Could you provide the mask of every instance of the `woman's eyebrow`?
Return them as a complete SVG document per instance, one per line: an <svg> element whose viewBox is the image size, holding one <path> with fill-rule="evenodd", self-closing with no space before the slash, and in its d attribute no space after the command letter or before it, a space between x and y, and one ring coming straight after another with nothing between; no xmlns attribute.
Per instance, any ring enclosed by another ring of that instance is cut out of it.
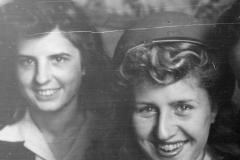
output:
<svg viewBox="0 0 240 160"><path fill-rule="evenodd" d="M59 53L52 54L49 56L71 56L71 54L64 52Z"/></svg>
<svg viewBox="0 0 240 160"><path fill-rule="evenodd" d="M193 99L185 99L181 100L177 100L170 103L168 104L172 105L183 104L191 102L193 102L197 104L199 104L199 102Z"/></svg>
<svg viewBox="0 0 240 160"><path fill-rule="evenodd" d="M62 53L58 53L49 55L49 57L53 58L56 57L62 56L67 57L71 57L71 54L70 54L63 52Z"/></svg>
<svg viewBox="0 0 240 160"><path fill-rule="evenodd" d="M143 102L139 101L141 102L136 102L135 101L134 106L139 106L137 105L142 106L140 105L145 106L157 106L157 104L153 102Z"/></svg>

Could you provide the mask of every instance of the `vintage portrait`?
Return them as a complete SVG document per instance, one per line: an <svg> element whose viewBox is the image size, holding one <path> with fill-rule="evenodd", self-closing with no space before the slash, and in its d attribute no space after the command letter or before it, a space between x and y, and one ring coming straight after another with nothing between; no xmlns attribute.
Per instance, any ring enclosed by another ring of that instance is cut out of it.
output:
<svg viewBox="0 0 240 160"><path fill-rule="evenodd" d="M240 160L240 154L240 0L0 0L0 156L0 160Z"/></svg>

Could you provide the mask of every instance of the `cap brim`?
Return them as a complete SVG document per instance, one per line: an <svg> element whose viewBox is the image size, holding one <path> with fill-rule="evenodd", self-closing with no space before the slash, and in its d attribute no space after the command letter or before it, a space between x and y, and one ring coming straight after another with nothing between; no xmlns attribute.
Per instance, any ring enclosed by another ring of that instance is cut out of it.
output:
<svg viewBox="0 0 240 160"><path fill-rule="evenodd" d="M149 45L159 43L178 42L183 42L196 44L201 45L207 47L211 47L205 43L202 42L194 39L189 38L177 37L171 37L169 38L158 39L148 40L143 42L131 48L131 49L136 47Z"/></svg>

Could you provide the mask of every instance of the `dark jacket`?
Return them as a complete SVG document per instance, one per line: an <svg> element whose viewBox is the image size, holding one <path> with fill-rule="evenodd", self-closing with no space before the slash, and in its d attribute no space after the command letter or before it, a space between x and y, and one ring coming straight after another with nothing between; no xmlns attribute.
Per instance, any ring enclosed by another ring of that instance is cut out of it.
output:
<svg viewBox="0 0 240 160"><path fill-rule="evenodd" d="M3 160L35 160L35 154L23 146L23 142L8 142L0 141L0 159Z"/></svg>

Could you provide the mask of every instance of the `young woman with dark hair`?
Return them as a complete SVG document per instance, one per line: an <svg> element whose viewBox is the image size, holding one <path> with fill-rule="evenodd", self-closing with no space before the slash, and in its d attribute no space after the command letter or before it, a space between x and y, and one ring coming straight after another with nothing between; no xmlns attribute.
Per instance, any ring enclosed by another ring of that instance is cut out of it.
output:
<svg viewBox="0 0 240 160"><path fill-rule="evenodd" d="M95 155L90 150L96 148L100 139L101 131L101 123L105 118L105 110L108 105L109 99L107 91L108 78L106 72L108 65L108 58L104 53L102 43L100 36L82 9L76 6L72 1L66 0L62 1L44 0L37 1L17 0L5 5L2 9L2 13L1 17L2 47L9 68L5 70L9 77L8 87L15 90L9 90L9 106L15 106L16 110L12 119L0 132L0 140L3 144L1 148L0 159L23 159L54 160L89 159Z"/></svg>

